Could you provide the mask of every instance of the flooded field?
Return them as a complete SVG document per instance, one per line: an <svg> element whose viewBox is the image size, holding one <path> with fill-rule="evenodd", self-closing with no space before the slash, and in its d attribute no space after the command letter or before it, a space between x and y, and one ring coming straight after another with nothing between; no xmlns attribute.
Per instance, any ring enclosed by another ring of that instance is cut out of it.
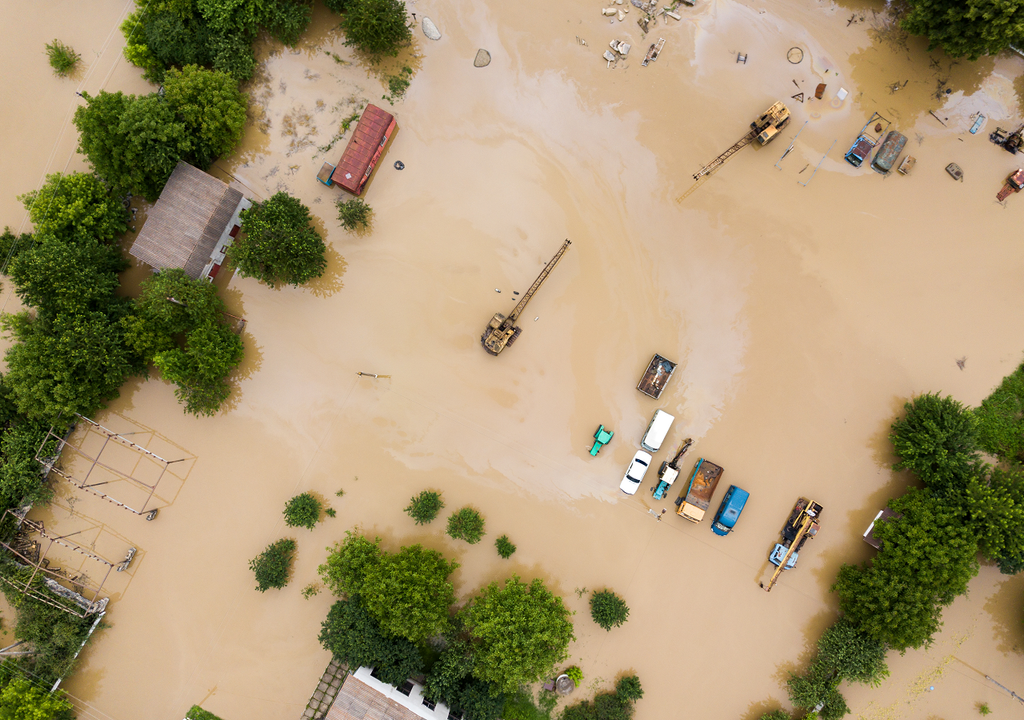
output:
<svg viewBox="0 0 1024 720"><path fill-rule="evenodd" d="M212 169L247 186L258 199L286 189L311 207L331 249L327 274L308 288L269 289L251 279L217 279L231 312L246 318L246 356L226 411L204 420L183 415L168 382L133 380L99 420L115 430L146 427L149 440L193 458L152 522L64 484L46 525L90 521L108 530L100 548L116 562L126 543L140 549L129 574L116 577L107 618L67 686L83 718L179 718L195 702L225 718L298 718L329 658L315 639L331 596L301 597L330 545L356 524L394 548L418 542L457 558L456 591L461 598L510 573L545 579L577 613L571 659L581 665L585 688L606 687L623 671L636 671L646 691L636 717L753 718L786 698L784 683L837 612L829 587L840 565L871 556L860 536L873 515L910 480L892 471L887 429L909 395L938 389L973 405L1021 361L1022 197L997 204L995 194L1020 161L986 140L996 125L1015 128L1021 115L1011 85L1024 66L1016 56L957 63L885 28L874 2L806 3L796 8L718 0L684 8L642 38L632 11L623 24L601 15L602 3L417 0L409 9L435 20L443 39L431 43L417 29L414 48L385 69L355 59L322 6L300 48L262 47L249 128L238 152ZM5 137L0 220L18 229L25 216L14 196L38 186L44 173L84 167L70 120L80 90L150 91L119 54L124 2L36 4L1 0L7 38L3 84ZM987 675L1022 694L1024 576L1009 578L988 565L944 616L945 628L928 651L890 656L892 678L880 688L842 687L856 718L969 718L981 700L1003 715L1020 709ZM686 459L710 458L752 496L736 532L724 539L674 516L671 499L653 501L651 479L630 499L617 486L651 415L659 407L678 418L656 464L689 435L696 440ZM375 212L371 234L342 232L334 204L343 191L315 182L321 161L336 162L345 144L339 125L367 100L387 108L384 76L405 64L416 71L406 98L393 107L400 127L365 196ZM875 110L906 135L918 165L906 176L852 168L841 157ZM803 494L823 504L822 530L770 595L757 587L770 571L766 557L794 501ZM439 523L419 528L401 510L424 487L442 490L449 510L470 503L487 517L487 535L478 547L449 540ZM523 315L523 337L497 359L484 353L478 339L492 313L509 310L566 237L574 244ZM750 121L778 99L788 103L794 119L773 144L743 150L683 202L694 172L747 133ZM284 590L257 594L247 561L282 535L299 541L293 582ZM309 489L338 511L312 531L287 529L280 513L288 497ZM632 608L628 624L607 634L590 621L584 591L607 586ZM87 60L80 78L52 78L41 49L57 33ZM636 392L635 384L655 351L680 364L659 402ZM599 55L615 37L633 44L628 60L611 69ZM601 422L616 434L597 458L588 455L592 433ZM498 559L492 540L504 532L520 548L509 562ZM659 60L641 68L645 48L660 37L667 41ZM488 68L472 66L478 47L492 53ZM952 161L964 168L962 184L942 171ZM989 119L978 135L967 132L979 111ZM5 311L18 305L4 284Z"/></svg>

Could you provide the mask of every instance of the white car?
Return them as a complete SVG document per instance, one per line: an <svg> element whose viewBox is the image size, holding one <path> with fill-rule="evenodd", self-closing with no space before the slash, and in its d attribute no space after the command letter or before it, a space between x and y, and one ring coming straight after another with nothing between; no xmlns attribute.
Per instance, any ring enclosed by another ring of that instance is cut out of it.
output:
<svg viewBox="0 0 1024 720"><path fill-rule="evenodd" d="M620 485L620 489L625 493L629 495L636 494L652 460L652 455L642 450L637 452L632 460Z"/></svg>

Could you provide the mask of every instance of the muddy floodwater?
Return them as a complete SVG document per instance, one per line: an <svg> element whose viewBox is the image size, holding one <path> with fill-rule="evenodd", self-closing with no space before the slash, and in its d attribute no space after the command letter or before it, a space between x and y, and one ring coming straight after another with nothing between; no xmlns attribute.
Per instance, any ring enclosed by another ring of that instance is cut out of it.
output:
<svg viewBox="0 0 1024 720"><path fill-rule="evenodd" d="M886 28L870 1L775 3L702 0L641 35L633 7L622 24L601 14L601 1L418 0L408 8L435 21L443 37L433 43L416 30L414 48L383 70L354 58L323 6L298 49L262 43L246 139L211 171L244 184L258 200L285 189L310 206L330 248L327 275L307 288L270 289L249 278L217 278L231 312L246 318L245 358L226 409L211 419L185 416L166 381L135 379L97 420L188 459L157 493L162 509L153 523L63 484L55 505L39 513L49 527L94 527L93 548L117 563L130 545L140 550L130 569L111 580L108 614L67 687L83 719L176 719L196 702L228 720L298 718L330 658L315 639L332 597L301 597L330 545L357 524L392 548L419 542L461 563L453 578L460 598L511 574L543 578L576 612L571 658L584 672L584 694L634 670L646 688L637 718L752 718L785 700L784 682L838 612L829 588L841 564L871 557L860 536L873 515L910 480L892 471L887 429L909 395L938 389L974 405L1022 361L1023 197L994 198L1020 160L987 141L989 131L1021 122L1012 82L1024 69L1016 55L958 63ZM39 186L45 172L84 169L70 118L82 92L152 90L121 57L124 2L3 0L0 223L29 228L15 196ZM855 718L970 718L983 701L1001 718L1022 709L994 680L1024 695L1024 580L984 565L928 650L889 657L893 676L879 688L843 687ZM672 499L652 500L653 472L633 498L617 489L651 414L659 407L677 416L656 466L690 435L688 463L702 456L726 468L713 508L732 482L752 493L737 530L725 539L673 515ZM340 229L334 204L343 192L315 182L320 163L341 157L341 122L368 100L391 110L381 76L405 64L416 72L406 97L392 107L400 126L365 195L374 212L372 232L355 236ZM917 165L908 176L852 168L841 156L875 110L906 135ZM823 504L822 530L769 595L757 586L770 574L766 557L794 501L802 494ZM477 547L449 540L440 525L416 526L401 510L424 487L443 491L448 510L472 504L487 518L487 535ZM483 352L478 338L494 311L508 312L566 237L573 245L522 316L523 336L497 359ZM772 145L744 149L683 202L694 172L743 136L754 118L778 99L788 103L794 118ZM280 536L299 541L293 580L283 591L256 592L247 561ZM288 497L308 489L338 511L311 531L285 528L280 510ZM626 625L607 634L590 621L585 591L608 587L623 595L632 612ZM84 67L69 81L52 77L41 49L56 35L82 53ZM635 384L654 352L679 363L659 401L636 392ZM600 55L613 38L633 44L627 60L609 68ZM592 433L602 423L616 434L596 459L588 454ZM492 540L505 533L519 548L509 561L498 559ZM641 67L646 48L660 37L667 42L657 62ZM943 172L950 161L964 168L962 184ZM491 52L489 67L472 66L478 48ZM988 119L977 135L968 132L978 111ZM19 307L4 282L4 311ZM139 267L125 276L129 289L145 274Z"/></svg>

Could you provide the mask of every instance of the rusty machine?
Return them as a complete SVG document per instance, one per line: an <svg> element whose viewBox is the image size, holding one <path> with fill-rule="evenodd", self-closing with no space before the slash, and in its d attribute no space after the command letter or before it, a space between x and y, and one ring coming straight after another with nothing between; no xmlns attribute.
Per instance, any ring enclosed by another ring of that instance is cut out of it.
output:
<svg viewBox="0 0 1024 720"><path fill-rule="evenodd" d="M481 342L485 350L490 354L496 356L505 348L512 345L522 332L522 328L516 326L516 322L530 300L572 243L567 238L562 246L541 272L530 288L510 313L506 316L500 313L495 313L481 337Z"/></svg>
<svg viewBox="0 0 1024 720"><path fill-rule="evenodd" d="M679 203L699 187L721 166L740 150L754 142L762 146L771 142L790 121L790 111L784 103L776 102L750 124L750 131L733 145L717 157L697 171L693 176L695 184L686 192L676 199Z"/></svg>

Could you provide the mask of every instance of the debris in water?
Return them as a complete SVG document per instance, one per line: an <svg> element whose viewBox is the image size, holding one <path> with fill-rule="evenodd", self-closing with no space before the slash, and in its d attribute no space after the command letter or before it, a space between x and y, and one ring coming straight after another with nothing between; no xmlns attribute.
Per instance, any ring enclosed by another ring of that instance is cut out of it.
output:
<svg viewBox="0 0 1024 720"><path fill-rule="evenodd" d="M822 99L825 90L827 86L826 83L819 83L815 91L815 99Z"/></svg>
<svg viewBox="0 0 1024 720"><path fill-rule="evenodd" d="M428 17L424 17L422 21L422 31L427 38L433 40L438 40L441 38L441 34L436 26Z"/></svg>
<svg viewBox="0 0 1024 720"><path fill-rule="evenodd" d="M631 45L622 41L614 39L609 43L611 49L623 57L623 58L627 56L630 49L631 49Z"/></svg>
<svg viewBox="0 0 1024 720"><path fill-rule="evenodd" d="M499 288L495 288L495 292L497 293L501 293L501 290Z"/></svg>
<svg viewBox="0 0 1024 720"><path fill-rule="evenodd" d="M477 68L486 67L491 62L491 54L486 49L479 49L474 60L474 67L479 67Z"/></svg>
<svg viewBox="0 0 1024 720"><path fill-rule="evenodd" d="M404 169L405 165L402 161L396 161L394 164L395 169L400 170Z"/></svg>
<svg viewBox="0 0 1024 720"><path fill-rule="evenodd" d="M804 96L803 92L801 92L790 97L793 99L797 100L802 103L804 102Z"/></svg>
<svg viewBox="0 0 1024 720"><path fill-rule="evenodd" d="M619 12L614 8L603 8L602 11L602 15L607 16L616 16Z"/></svg>
<svg viewBox="0 0 1024 720"><path fill-rule="evenodd" d="M964 370L967 357L965 356L961 358L956 360L956 363L960 370Z"/></svg>
<svg viewBox="0 0 1024 720"><path fill-rule="evenodd" d="M794 45L787 53L787 59L792 64L798 64L803 61L804 53L801 47L795 46Z"/></svg>
<svg viewBox="0 0 1024 720"><path fill-rule="evenodd" d="M739 63L746 64L748 55L746 53L738 52L736 62Z"/></svg>
<svg viewBox="0 0 1024 720"><path fill-rule="evenodd" d="M578 44L584 46L588 46L588 44L586 40L577 35L576 40Z"/></svg>

